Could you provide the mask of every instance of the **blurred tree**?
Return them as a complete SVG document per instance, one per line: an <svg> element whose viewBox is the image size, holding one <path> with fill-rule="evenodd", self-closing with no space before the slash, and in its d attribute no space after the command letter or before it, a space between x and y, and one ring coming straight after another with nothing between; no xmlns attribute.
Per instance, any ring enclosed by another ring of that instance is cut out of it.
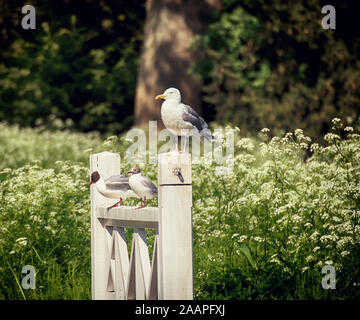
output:
<svg viewBox="0 0 360 320"><path fill-rule="evenodd" d="M191 64L196 58L196 53L188 50L195 36L205 32L211 16L215 9L220 9L220 0L212 0L192 1L188 0L146 0L146 20L144 30L144 39L137 83L135 105L135 120L137 125L147 124L149 120L160 120L160 105L154 101L155 95L161 93L168 87L176 87L181 91L183 100L200 112L200 101L201 81L189 75L188 70ZM162 126L162 122L158 121L158 125Z"/></svg>
<svg viewBox="0 0 360 320"><path fill-rule="evenodd" d="M214 108L213 119L221 123L232 123L240 126L244 133L257 133L263 126L279 131L303 127L308 135L317 138L329 129L330 119L336 116L342 118L349 124L355 125L359 121L360 109L360 63L359 59L360 39L359 28L354 28L354 23L357 19L356 3L352 1L331 1L303 0L289 1L275 0L271 1L261 0L223 0L223 11L209 27L206 35L198 38L193 48L199 58L192 68L193 73L200 76L203 81L204 110L209 116ZM321 26L321 21L324 16L321 11L324 4L333 4L336 9L336 30L324 30Z"/></svg>
<svg viewBox="0 0 360 320"><path fill-rule="evenodd" d="M137 65L142 39L142 28L145 15L144 1L90 0L77 2L75 7L69 0L52 1L48 0L30 1L36 9L36 30L25 30L21 29L21 7L30 2L16 1L0 1L0 19L2 23L0 35L0 43L2 47L0 54L0 120L32 126L41 125L49 127L56 125L83 131L98 130L104 132L119 132L127 129L133 124L133 109L136 83Z"/></svg>

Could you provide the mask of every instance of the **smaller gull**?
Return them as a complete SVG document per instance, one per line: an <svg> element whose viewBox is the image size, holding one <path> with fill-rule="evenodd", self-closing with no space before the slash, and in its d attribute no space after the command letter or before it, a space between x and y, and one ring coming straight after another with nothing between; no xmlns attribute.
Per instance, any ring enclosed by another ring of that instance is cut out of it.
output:
<svg viewBox="0 0 360 320"><path fill-rule="evenodd" d="M113 205L108 208L109 209L116 207L121 204L122 200L131 197L139 198L136 194L131 188L129 184L129 177L124 174L118 175L114 175L110 177L105 180L101 177L98 171L94 171L91 175L91 180L89 186L95 184L98 191L101 194L105 197L113 199L121 199Z"/></svg>
<svg viewBox="0 0 360 320"><path fill-rule="evenodd" d="M175 88L169 88L163 92L165 93L155 96L156 100L162 99L166 100L162 103L161 110L161 117L164 124L167 129L176 136L175 144L178 151L178 136L185 135L185 136L196 135L202 136L210 141L215 140L215 137L211 134L207 124L202 117L201 118L194 109L187 105L181 102L181 95L179 90ZM186 151L186 144L185 149Z"/></svg>
<svg viewBox="0 0 360 320"><path fill-rule="evenodd" d="M141 202L141 207L139 208L143 208L146 204L146 199L151 199L158 196L158 191L156 187L150 179L142 175L140 168L136 166L132 170L127 173L132 174L129 179L129 184L131 188L137 195L140 198ZM144 206L142 201L142 200L144 200Z"/></svg>

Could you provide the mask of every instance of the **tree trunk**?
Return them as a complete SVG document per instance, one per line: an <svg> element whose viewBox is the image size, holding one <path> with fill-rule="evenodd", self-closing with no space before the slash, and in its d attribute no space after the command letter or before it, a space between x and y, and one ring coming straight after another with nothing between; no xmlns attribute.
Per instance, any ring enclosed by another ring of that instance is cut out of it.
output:
<svg viewBox="0 0 360 320"><path fill-rule="evenodd" d="M196 1L184 0L147 0L146 7L146 18L144 34L144 39L138 75L135 102L135 122L137 126L147 125L149 120L157 120L159 127L163 126L160 116L160 110L161 102L154 100L155 96L170 87L177 87L182 92L182 101L200 112L200 98L201 82L188 75L188 70L196 55L188 50L196 34L204 34L212 10L220 8L220 0L200 0Z"/></svg>

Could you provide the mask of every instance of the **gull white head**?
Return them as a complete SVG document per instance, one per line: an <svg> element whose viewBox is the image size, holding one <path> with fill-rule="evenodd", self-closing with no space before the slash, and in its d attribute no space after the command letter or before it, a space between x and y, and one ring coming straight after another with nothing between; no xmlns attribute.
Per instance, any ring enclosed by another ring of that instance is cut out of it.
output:
<svg viewBox="0 0 360 320"><path fill-rule="evenodd" d="M158 95L154 98L157 100L161 99L170 100L174 100L180 102L181 100L181 95L179 90L171 87L171 88L166 89L163 94Z"/></svg>

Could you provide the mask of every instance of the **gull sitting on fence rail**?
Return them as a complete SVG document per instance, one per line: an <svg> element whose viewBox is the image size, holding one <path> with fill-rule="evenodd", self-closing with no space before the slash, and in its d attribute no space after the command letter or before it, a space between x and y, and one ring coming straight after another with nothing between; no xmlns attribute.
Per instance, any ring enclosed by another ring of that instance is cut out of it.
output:
<svg viewBox="0 0 360 320"><path fill-rule="evenodd" d="M150 179L142 175L140 168L136 166L132 170L128 172L128 174L132 174L129 179L129 184L131 188L137 195L140 199L141 203L141 207L139 208L143 208L146 204L146 199L151 199L158 196L158 191L156 187ZM144 200L144 206L142 201L142 200Z"/></svg>
<svg viewBox="0 0 360 320"><path fill-rule="evenodd" d="M98 171L94 171L91 175L91 180L89 186L95 184L98 191L101 194L105 197L115 199L121 199L113 205L107 208L110 209L116 207L122 203L123 199L127 198L132 197L138 198L137 194L132 190L129 184L129 177L124 174L118 175L114 175L110 177L105 180L101 177Z"/></svg>

